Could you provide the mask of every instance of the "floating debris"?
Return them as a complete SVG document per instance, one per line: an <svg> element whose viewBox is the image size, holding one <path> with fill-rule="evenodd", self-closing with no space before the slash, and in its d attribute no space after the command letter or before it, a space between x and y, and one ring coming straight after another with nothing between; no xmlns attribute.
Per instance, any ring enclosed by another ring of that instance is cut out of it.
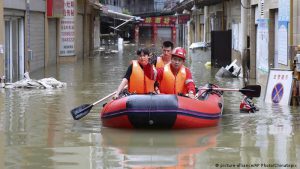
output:
<svg viewBox="0 0 300 169"><path fill-rule="evenodd" d="M236 62L238 61L235 59L231 64L226 66L225 68L223 67L220 68L218 72L217 72L215 76L218 77L223 77L230 78L235 77L233 78L238 77L239 77L241 70L242 67L237 65Z"/></svg>
<svg viewBox="0 0 300 169"><path fill-rule="evenodd" d="M204 64L206 68L211 68L211 62L207 62Z"/></svg>
<svg viewBox="0 0 300 169"><path fill-rule="evenodd" d="M208 47L208 44L205 42L194 42L196 43L192 43L189 47L190 49L201 48L203 49L204 48Z"/></svg>
<svg viewBox="0 0 300 169"><path fill-rule="evenodd" d="M111 50L110 53L118 53L120 51L116 50Z"/></svg>
<svg viewBox="0 0 300 169"><path fill-rule="evenodd" d="M3 88L37 88L46 89L61 88L65 87L68 85L64 82L61 82L52 77L48 78L45 78L38 80L31 79L28 72L27 71L24 75L24 79L21 80L14 83L3 83L2 81L1 86Z"/></svg>

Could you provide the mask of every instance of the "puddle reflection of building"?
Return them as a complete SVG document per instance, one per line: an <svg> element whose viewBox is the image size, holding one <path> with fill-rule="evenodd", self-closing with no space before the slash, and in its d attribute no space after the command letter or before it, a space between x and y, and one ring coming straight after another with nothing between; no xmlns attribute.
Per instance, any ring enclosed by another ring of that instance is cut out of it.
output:
<svg viewBox="0 0 300 169"><path fill-rule="evenodd" d="M196 163L196 155L204 152L210 148L216 147L216 139L220 131L219 127L211 127L213 128L208 128L193 130L162 131L136 130L124 130L104 128L101 133L103 137L103 147L109 149L115 149L115 150L103 154L105 159L112 159L104 156L113 156L112 153L114 153L114 160L119 159L118 163L124 167L135 168L155 168L159 167L168 168L194 168Z"/></svg>
<svg viewBox="0 0 300 169"><path fill-rule="evenodd" d="M274 104L266 104L259 109L258 116L254 117L248 115L241 118L240 130L239 133L241 133L238 139L240 139L240 145L237 147L241 147L243 151L239 152L240 160L243 163L255 161L256 163L265 164L286 164L295 165L300 162L297 157L300 151L297 144L297 138L298 134L294 133L299 133L297 128L296 117L300 115L297 113L292 113L291 107Z"/></svg>

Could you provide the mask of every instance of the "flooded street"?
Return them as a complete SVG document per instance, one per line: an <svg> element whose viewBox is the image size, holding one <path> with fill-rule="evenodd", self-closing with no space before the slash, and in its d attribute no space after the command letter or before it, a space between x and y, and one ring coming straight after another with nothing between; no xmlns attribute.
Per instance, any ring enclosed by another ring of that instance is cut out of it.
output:
<svg viewBox="0 0 300 169"><path fill-rule="evenodd" d="M116 90L124 75L131 59L135 59L135 46L125 46L122 53L97 55L74 63L60 65L56 67L49 67L46 71L31 72L30 77L34 79L40 79L46 77L53 77L62 82L66 82L68 87L57 89L0 89L0 168L15 169L37 169L46 168L65 169L70 168L75 169L132 168L222 168L300 168L300 107L280 106L264 103L264 85L260 98L254 100L260 109L258 112L249 114L239 112L239 104L243 97L240 92L224 92L225 106L222 119L217 127L192 130L181 130L177 131L163 130L155 131L110 129L101 126L99 112L105 102L93 107L92 111L85 117L78 121L73 120L69 110L86 103L90 104L102 98ZM218 69L203 66L206 62L210 61L209 54L190 51L190 55L186 62L190 66L196 85L201 86L207 83L215 83L224 88L243 88L242 79L216 79L214 76Z"/></svg>

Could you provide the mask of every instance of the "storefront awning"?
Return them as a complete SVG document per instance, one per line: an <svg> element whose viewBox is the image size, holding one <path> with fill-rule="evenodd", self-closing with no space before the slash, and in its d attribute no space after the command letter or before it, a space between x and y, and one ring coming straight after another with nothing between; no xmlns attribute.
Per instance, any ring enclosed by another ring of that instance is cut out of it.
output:
<svg viewBox="0 0 300 169"><path fill-rule="evenodd" d="M101 15L104 16L105 16L114 20L116 19L119 20L124 21L121 23L119 23L119 25L115 27L111 26L108 26L111 28L119 31L118 27L119 28L122 27L122 26L127 24L128 23L134 21L132 22L137 22L145 20L140 18L142 17L138 17L136 16L130 15L115 11L111 9L110 10L108 6L103 5L102 7L102 11Z"/></svg>

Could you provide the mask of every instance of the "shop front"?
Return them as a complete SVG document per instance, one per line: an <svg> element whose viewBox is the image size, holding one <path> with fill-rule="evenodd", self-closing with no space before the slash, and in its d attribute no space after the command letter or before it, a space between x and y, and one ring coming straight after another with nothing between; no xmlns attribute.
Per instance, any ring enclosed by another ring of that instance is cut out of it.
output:
<svg viewBox="0 0 300 169"><path fill-rule="evenodd" d="M173 16L161 16L157 17L149 17L143 18L144 20L135 27L135 39L138 39L151 40L151 43L155 44L157 42L162 42L167 40L175 42L176 40L176 20L177 18Z"/></svg>

